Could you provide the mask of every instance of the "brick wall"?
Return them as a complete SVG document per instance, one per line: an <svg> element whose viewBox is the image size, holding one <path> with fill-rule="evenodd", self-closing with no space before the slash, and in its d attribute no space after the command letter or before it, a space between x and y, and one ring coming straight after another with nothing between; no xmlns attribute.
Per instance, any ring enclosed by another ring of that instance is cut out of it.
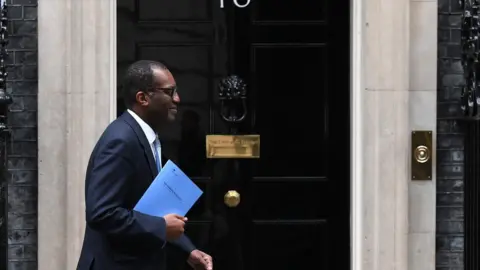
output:
<svg viewBox="0 0 480 270"><path fill-rule="evenodd" d="M438 56L438 100L437 111L438 115L437 140L438 154L437 159L437 236L436 240L437 252L436 258L437 270L463 270L463 250L464 246L463 231L463 139L460 127L456 118L460 113L459 103L460 93L460 88L463 82L463 73L460 60L460 34L461 8L457 0L439 0L438 5L438 35L439 39Z"/></svg>
<svg viewBox="0 0 480 270"><path fill-rule="evenodd" d="M37 270L37 250L37 169L37 72L37 0L6 0L10 5L9 11L10 57L9 81L8 86L14 102L10 107L9 124L12 130L11 143L7 144L8 175L8 270Z"/></svg>

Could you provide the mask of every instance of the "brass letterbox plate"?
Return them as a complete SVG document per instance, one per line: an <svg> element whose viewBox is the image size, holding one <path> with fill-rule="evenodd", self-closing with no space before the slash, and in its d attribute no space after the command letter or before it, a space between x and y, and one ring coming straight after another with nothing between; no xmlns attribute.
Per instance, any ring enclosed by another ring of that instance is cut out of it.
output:
<svg viewBox="0 0 480 270"><path fill-rule="evenodd" d="M432 140L432 131L412 131L411 146L411 180L432 180L432 161L433 157Z"/></svg>
<svg viewBox="0 0 480 270"><path fill-rule="evenodd" d="M260 158L260 135L206 135L206 152L207 158Z"/></svg>

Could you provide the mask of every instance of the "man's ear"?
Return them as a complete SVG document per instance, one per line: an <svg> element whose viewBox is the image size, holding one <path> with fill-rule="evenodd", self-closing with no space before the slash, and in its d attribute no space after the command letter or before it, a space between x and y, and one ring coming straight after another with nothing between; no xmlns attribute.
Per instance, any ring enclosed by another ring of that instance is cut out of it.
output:
<svg viewBox="0 0 480 270"><path fill-rule="evenodd" d="M136 99L137 103L141 105L142 106L148 106L149 104L149 99L148 95L144 92L142 91L138 91L136 94Z"/></svg>

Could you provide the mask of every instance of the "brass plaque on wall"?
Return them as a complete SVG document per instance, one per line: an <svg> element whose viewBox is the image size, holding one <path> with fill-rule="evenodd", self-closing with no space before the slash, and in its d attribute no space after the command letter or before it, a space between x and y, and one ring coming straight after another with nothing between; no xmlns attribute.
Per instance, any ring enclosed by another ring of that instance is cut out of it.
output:
<svg viewBox="0 0 480 270"><path fill-rule="evenodd" d="M432 180L432 157L433 153L432 146L432 131L412 131L411 146L411 180Z"/></svg>
<svg viewBox="0 0 480 270"><path fill-rule="evenodd" d="M206 135L206 152L207 158L260 158L260 135Z"/></svg>

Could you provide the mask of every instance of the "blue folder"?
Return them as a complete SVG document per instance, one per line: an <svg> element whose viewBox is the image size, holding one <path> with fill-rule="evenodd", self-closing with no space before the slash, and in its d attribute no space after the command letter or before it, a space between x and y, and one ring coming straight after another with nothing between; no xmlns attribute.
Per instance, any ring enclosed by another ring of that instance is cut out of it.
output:
<svg viewBox="0 0 480 270"><path fill-rule="evenodd" d="M174 164L170 159L165 165L141 198L133 210L149 215L161 217L172 213L185 216L191 208L203 193L193 181Z"/></svg>

